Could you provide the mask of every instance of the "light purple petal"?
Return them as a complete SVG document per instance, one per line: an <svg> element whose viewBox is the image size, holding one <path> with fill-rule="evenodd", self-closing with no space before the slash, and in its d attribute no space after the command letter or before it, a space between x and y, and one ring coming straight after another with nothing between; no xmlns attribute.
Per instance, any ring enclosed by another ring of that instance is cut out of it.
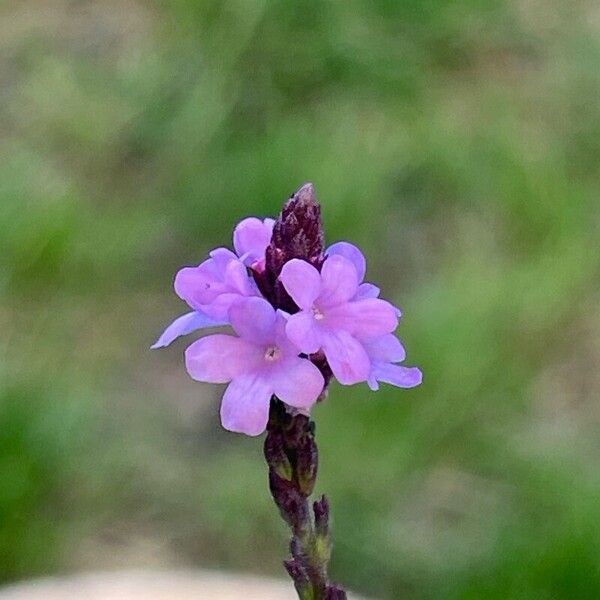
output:
<svg viewBox="0 0 600 600"><path fill-rule="evenodd" d="M396 365L389 363L377 363L373 365L373 375L378 381L388 383L403 388L411 388L420 385L422 381L422 374L419 368L413 367L405 367Z"/></svg>
<svg viewBox="0 0 600 600"><path fill-rule="evenodd" d="M286 332L286 328L290 315L279 309L276 311L275 330L275 343L282 351L285 355L296 356L302 351L291 341Z"/></svg>
<svg viewBox="0 0 600 600"><path fill-rule="evenodd" d="M227 248L221 247L213 250L208 254L213 260L216 270L221 272L224 271L227 266L231 260L237 260L238 258L235 253Z"/></svg>
<svg viewBox="0 0 600 600"><path fill-rule="evenodd" d="M373 361L398 363L403 361L406 356L405 350L401 342L392 334L388 334L371 340L361 340L372 362Z"/></svg>
<svg viewBox="0 0 600 600"><path fill-rule="evenodd" d="M344 330L361 339L368 339L377 337L394 331L399 323L395 308L389 303L383 300L373 298L352 302L327 310L326 319L328 327Z"/></svg>
<svg viewBox="0 0 600 600"><path fill-rule="evenodd" d="M216 320L229 320L228 316L231 305L235 302L244 297L237 293L222 293L217 296L210 304L200 305L202 311L210 317Z"/></svg>
<svg viewBox="0 0 600 600"><path fill-rule="evenodd" d="M286 333L292 343L301 351L308 354L315 353L321 348L322 342L321 331L311 313L307 311L303 311L290 316L286 325Z"/></svg>
<svg viewBox="0 0 600 600"><path fill-rule="evenodd" d="M229 262L225 270L225 282L231 292L237 292L241 295L246 296L250 296L258 294L254 281L251 279L245 266L240 260L236 259Z"/></svg>
<svg viewBox="0 0 600 600"><path fill-rule="evenodd" d="M230 306L229 313L230 323L238 335L248 341L255 344L266 345L275 341L275 325L276 315L275 310L265 299L256 297L239 299Z"/></svg>
<svg viewBox="0 0 600 600"><path fill-rule="evenodd" d="M356 269L352 262L342 256L334 255L325 260L321 272L322 285L318 300L319 307L335 306L347 302L356 295L359 281Z"/></svg>
<svg viewBox="0 0 600 600"><path fill-rule="evenodd" d="M221 248L211 251L211 257L196 267L184 267L176 274L174 287L177 294L191 306L194 310L203 312L215 320L223 320L227 318L227 313L232 302L241 296L257 296L259 292L253 280L248 276L247 269L237 257L227 249Z"/></svg>
<svg viewBox="0 0 600 600"><path fill-rule="evenodd" d="M358 300L370 298L378 298L380 293L380 288L370 283L361 283L358 288L357 293L354 299Z"/></svg>
<svg viewBox="0 0 600 600"><path fill-rule="evenodd" d="M196 267L183 267L176 275L174 285L175 290L178 296L185 301L196 310L201 310L201 306L209 304L213 302L216 296L226 291L226 287L222 279L219 278L212 259L208 259Z"/></svg>
<svg viewBox="0 0 600 600"><path fill-rule="evenodd" d="M307 262L300 259L292 259L286 263L283 267L279 278L288 293L299 307L303 309L310 309L321 290L321 277L317 269Z"/></svg>
<svg viewBox="0 0 600 600"><path fill-rule="evenodd" d="M256 262L264 259L266 249L270 242L274 223L273 219L266 219L263 221L254 217L250 217L241 221L236 227L234 231L234 246L239 257L245 256L244 263L249 266Z"/></svg>
<svg viewBox="0 0 600 600"><path fill-rule="evenodd" d="M338 255L350 260L354 265L356 270L359 282L363 281L366 271L366 260L363 254L359 248L351 243L342 241L343 242L338 242L329 247L326 252L327 256Z"/></svg>
<svg viewBox="0 0 600 600"><path fill-rule="evenodd" d="M372 371L367 380L367 383L369 387L372 391L378 391L380 386L373 373Z"/></svg>
<svg viewBox="0 0 600 600"><path fill-rule="evenodd" d="M226 383L238 376L255 371L262 366L264 353L262 348L236 337L223 334L215 334L198 340L189 346L185 353L186 367L191 377L196 380L211 383Z"/></svg>
<svg viewBox="0 0 600 600"><path fill-rule="evenodd" d="M194 311L183 315L174 320L165 330L154 345L150 348L155 349L169 346L175 339L181 336L186 335L200 329L224 325L228 323L223 320L220 321L212 319L202 312Z"/></svg>
<svg viewBox="0 0 600 600"><path fill-rule="evenodd" d="M364 348L358 341L345 331L339 331L331 334L331 332L324 336L323 344L323 348L325 355L335 377L341 384L348 385L354 384L368 379L371 369L371 364L368 356Z"/></svg>
<svg viewBox="0 0 600 600"><path fill-rule="evenodd" d="M269 382L255 374L250 374L237 377L230 383L226 390L222 400L220 412L223 427L228 430L252 436L260 435L265 429L267 424L272 390Z"/></svg>
<svg viewBox="0 0 600 600"><path fill-rule="evenodd" d="M308 409L314 404L323 390L324 384L324 379L318 368L307 359L294 357L283 361L271 371L270 376L274 392L284 403L297 408Z"/></svg>

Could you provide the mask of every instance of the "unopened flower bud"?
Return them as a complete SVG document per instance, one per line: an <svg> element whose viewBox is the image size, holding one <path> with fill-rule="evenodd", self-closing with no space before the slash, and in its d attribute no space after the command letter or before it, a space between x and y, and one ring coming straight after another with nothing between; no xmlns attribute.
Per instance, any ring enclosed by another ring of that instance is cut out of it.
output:
<svg viewBox="0 0 600 600"><path fill-rule="evenodd" d="M264 454L269 468L273 470L282 478L289 481L293 478L293 469L285 450L285 443L283 435L280 431L276 430L274 431L269 431L265 439L264 448Z"/></svg>
<svg viewBox="0 0 600 600"><path fill-rule="evenodd" d="M321 498L313 503L313 507L315 524L315 530L318 535L325 537L327 537L329 532L329 503L327 498L324 494Z"/></svg>
<svg viewBox="0 0 600 600"><path fill-rule="evenodd" d="M298 485L301 493L307 497L311 495L316 481L318 466L318 451L313 432L309 428L301 437L297 446L297 469Z"/></svg>
<svg viewBox="0 0 600 600"><path fill-rule="evenodd" d="M287 481L272 470L269 470L269 485L272 496L280 511L282 517L292 528L294 532L300 532L306 525L308 517L308 511L305 499L292 482Z"/></svg>
<svg viewBox="0 0 600 600"><path fill-rule="evenodd" d="M334 584L335 585L328 585L325 596L325 600L346 600L347 596L344 590Z"/></svg>
<svg viewBox="0 0 600 600"><path fill-rule="evenodd" d="M309 592L311 585L307 575L300 563L294 559L290 559L288 560L284 560L283 563L289 575L294 582L294 586L300 598L305 598Z"/></svg>
<svg viewBox="0 0 600 600"><path fill-rule="evenodd" d="M297 312L298 308L285 290L278 278L285 263L295 258L303 259L319 270L324 260L324 236L321 217L321 209L316 197L314 186L310 183L306 183L287 201L274 225L271 242L266 250L266 258L265 271L256 278L258 284L262 292L269 298L273 305L292 313Z"/></svg>

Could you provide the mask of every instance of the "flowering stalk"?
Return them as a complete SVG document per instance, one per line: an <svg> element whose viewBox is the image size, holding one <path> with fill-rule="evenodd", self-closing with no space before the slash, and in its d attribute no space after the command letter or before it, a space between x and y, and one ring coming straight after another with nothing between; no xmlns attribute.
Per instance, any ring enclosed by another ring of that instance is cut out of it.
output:
<svg viewBox="0 0 600 600"><path fill-rule="evenodd" d="M217 247L201 265L180 269L175 279L175 291L193 309L168 326L153 347L166 347L178 337L209 327L231 326L234 334L220 333L200 338L188 347L185 354L187 371L195 380L213 383L228 383L221 405L221 422L226 429L254 436L267 432L263 451L269 468L269 488L282 516L291 529L290 558L284 562L301 600L337 600L347 598L343 589L329 582L327 570L331 549L328 500L325 496L309 505L317 474L318 460L314 423L309 417L311 408L325 397L332 377L345 386L365 382L375 391L381 382L407 388L421 384L421 370L398 365L406 358L404 348L394 334L401 311L379 297L380 289L364 280L367 262L359 248L347 242L339 242L325 249L321 213L312 184L305 184L288 200L277 220L247 217L234 229L234 251Z"/></svg>
<svg viewBox="0 0 600 600"><path fill-rule="evenodd" d="M318 451L315 439L315 423L303 414L291 414L275 395L271 400L264 451L269 470L269 488L281 515L293 532L290 544L292 558L283 562L301 599L319 600L346 598L345 591L329 583L327 571L331 550L329 527L329 508L326 496L313 503L312 510L308 500L314 489L318 467ZM316 201L313 185L308 184L299 189L285 205L274 226L271 242L267 248L265 270L254 277L258 285L273 305L292 314L298 313L298 307L287 292L280 278L282 270L289 261L299 258L319 270L324 262L324 238L319 205ZM332 374L323 356L313 361L319 368L327 383Z"/></svg>
<svg viewBox="0 0 600 600"><path fill-rule="evenodd" d="M290 546L292 557L283 562L301 600L341 600L346 598L345 591L329 581L327 569L331 551L331 544L329 528L329 503L324 495L310 506L309 499L316 481L318 462L318 452L315 440L315 423L303 414L290 415L281 401L274 397L271 401L270 414L264 448L264 453L269 469L269 486L274 500L282 516L292 531Z"/></svg>

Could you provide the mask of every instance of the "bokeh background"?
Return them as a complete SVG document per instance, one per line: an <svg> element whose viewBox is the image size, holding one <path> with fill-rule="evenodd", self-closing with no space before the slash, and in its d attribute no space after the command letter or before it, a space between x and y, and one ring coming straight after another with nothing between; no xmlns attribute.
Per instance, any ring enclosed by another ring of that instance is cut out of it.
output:
<svg viewBox="0 0 600 600"><path fill-rule="evenodd" d="M203 567L280 576L288 535L268 496L260 441L224 432L218 422L219 387L190 382L182 363L183 340L161 352L147 349L170 319L186 310L171 290L172 276L181 265L198 263L213 246L230 243L233 224L246 215L275 215L291 192L308 179L316 185L330 242L346 238L363 246L370 260L369 275L404 312L400 334L408 349L408 363L421 366L426 376L422 388L410 391L333 386L329 400L314 410L322 456L318 490L330 494L334 517L333 577L374 598L540 599L600 597L600 11L597 1L521 0L256 0L144 2L140 0L29 0L2 2L0 12L0 581L8 582L43 574L116 567Z"/></svg>

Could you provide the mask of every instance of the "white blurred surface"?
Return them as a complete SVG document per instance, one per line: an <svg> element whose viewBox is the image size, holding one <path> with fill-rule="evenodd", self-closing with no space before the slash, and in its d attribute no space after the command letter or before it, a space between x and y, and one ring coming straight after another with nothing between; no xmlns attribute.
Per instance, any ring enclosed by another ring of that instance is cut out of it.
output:
<svg viewBox="0 0 600 600"><path fill-rule="evenodd" d="M289 600L297 599L291 582L272 580L255 577L203 571L178 571L158 572L136 571L117 571L76 575L65 577L47 578L0 588L0 600L218 600Z"/></svg>

